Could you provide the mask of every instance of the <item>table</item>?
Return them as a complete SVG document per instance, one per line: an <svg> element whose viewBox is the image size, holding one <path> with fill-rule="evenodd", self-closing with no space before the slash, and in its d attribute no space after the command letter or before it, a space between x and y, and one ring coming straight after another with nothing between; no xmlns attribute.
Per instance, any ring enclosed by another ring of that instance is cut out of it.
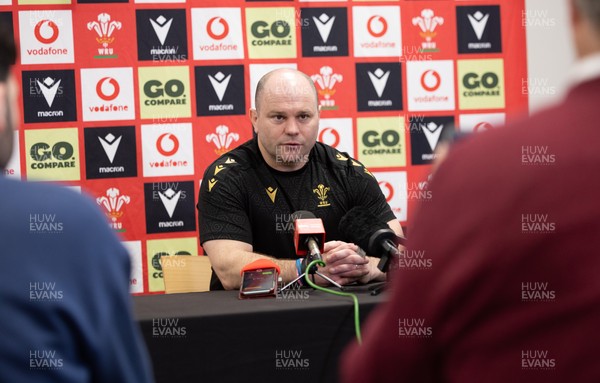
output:
<svg viewBox="0 0 600 383"><path fill-rule="evenodd" d="M150 353L157 383L196 382L336 382L338 361L340 354L349 341L355 337L352 299L346 297L336 296L310 289L289 291L284 297L247 300L239 300L237 291L220 291L197 293L141 296L134 297L135 313ZM373 308L384 299L382 295L370 296L367 285L348 288L359 296L360 308L361 322Z"/></svg>

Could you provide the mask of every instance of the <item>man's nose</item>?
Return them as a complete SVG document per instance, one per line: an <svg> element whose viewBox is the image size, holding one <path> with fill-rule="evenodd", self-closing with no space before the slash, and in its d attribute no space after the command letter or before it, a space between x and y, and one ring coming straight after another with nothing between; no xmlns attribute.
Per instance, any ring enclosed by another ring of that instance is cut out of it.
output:
<svg viewBox="0 0 600 383"><path fill-rule="evenodd" d="M285 129L285 133L288 135L295 135L299 134L299 129L298 122L294 119L290 119L286 125Z"/></svg>

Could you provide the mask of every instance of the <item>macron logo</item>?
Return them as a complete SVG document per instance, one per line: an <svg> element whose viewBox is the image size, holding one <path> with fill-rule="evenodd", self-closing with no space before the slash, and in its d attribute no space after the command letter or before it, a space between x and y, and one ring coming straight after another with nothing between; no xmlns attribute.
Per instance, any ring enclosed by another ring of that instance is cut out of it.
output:
<svg viewBox="0 0 600 383"><path fill-rule="evenodd" d="M369 77L373 86L374 87L379 98L381 98L386 86L389 77L390 71L384 72L381 68L377 68L373 73L369 71L368 72Z"/></svg>
<svg viewBox="0 0 600 383"><path fill-rule="evenodd" d="M433 122L431 122L426 125L421 125L422 131L423 131L428 142L432 152L434 151L439 141L440 136L443 129L443 125L437 125Z"/></svg>
<svg viewBox="0 0 600 383"><path fill-rule="evenodd" d="M161 192L158 193L161 200L170 218L172 218L175 209L179 200L181 194L181 190L176 193L170 188L163 193Z"/></svg>
<svg viewBox="0 0 600 383"><path fill-rule="evenodd" d="M172 18L168 20L162 15L155 20L149 19L154 30L161 44L164 45L166 38L168 34L173 20Z"/></svg>
<svg viewBox="0 0 600 383"><path fill-rule="evenodd" d="M207 75L211 83L213 88L219 99L222 103L223 98L228 86L231 77L231 73L226 77L222 72L218 72L215 76Z"/></svg>
<svg viewBox="0 0 600 383"><path fill-rule="evenodd" d="M117 139L111 132L103 138L98 137L103 148L111 164L112 164L117 150L119 146L122 136L119 136Z"/></svg>
<svg viewBox="0 0 600 383"><path fill-rule="evenodd" d="M330 34L333 24L335 20L335 16L330 17L324 13L317 18L313 16L313 20L324 43L327 43L328 38Z"/></svg>
<svg viewBox="0 0 600 383"><path fill-rule="evenodd" d="M482 36L484 32L489 18L489 14L484 15L478 10L475 14L471 15L467 15L471 25L477 36L478 40L481 40Z"/></svg>
<svg viewBox="0 0 600 383"><path fill-rule="evenodd" d="M56 81L48 77L41 82L38 80L36 81L49 107L51 107L57 93L61 80Z"/></svg>

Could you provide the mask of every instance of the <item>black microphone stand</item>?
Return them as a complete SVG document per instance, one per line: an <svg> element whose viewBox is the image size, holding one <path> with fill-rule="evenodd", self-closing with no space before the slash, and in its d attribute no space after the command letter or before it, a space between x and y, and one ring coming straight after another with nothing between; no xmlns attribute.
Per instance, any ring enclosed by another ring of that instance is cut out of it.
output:
<svg viewBox="0 0 600 383"><path fill-rule="evenodd" d="M390 236L392 235L386 237L393 242L395 246L391 246L386 240L384 243L384 248L386 252L381 258L377 266L380 271L387 273L389 270L389 265L391 261L395 257L399 259L401 255L397 248L398 245L405 245L406 238L401 237L396 235ZM385 288L388 283L387 281L382 284L370 288L371 295L377 295L381 293Z"/></svg>

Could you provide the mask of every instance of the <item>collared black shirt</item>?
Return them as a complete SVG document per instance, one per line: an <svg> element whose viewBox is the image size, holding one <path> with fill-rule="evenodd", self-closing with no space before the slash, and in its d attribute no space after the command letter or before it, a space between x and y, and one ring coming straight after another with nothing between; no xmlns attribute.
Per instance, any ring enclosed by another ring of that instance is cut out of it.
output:
<svg viewBox="0 0 600 383"><path fill-rule="evenodd" d="M236 240L251 244L254 252L282 259L297 259L293 241L293 213L302 210L309 211L322 220L326 231L326 241L343 239L338 228L340 219L354 206L365 206L381 220L387 222L395 218L374 176L359 162L327 145L317 142L309 154L308 163L301 169L289 172L278 171L267 165L260 152L255 138L222 156L209 166L205 172L199 194L199 227L201 244L210 240L223 239ZM222 285L213 273L211 289L223 289Z"/></svg>

